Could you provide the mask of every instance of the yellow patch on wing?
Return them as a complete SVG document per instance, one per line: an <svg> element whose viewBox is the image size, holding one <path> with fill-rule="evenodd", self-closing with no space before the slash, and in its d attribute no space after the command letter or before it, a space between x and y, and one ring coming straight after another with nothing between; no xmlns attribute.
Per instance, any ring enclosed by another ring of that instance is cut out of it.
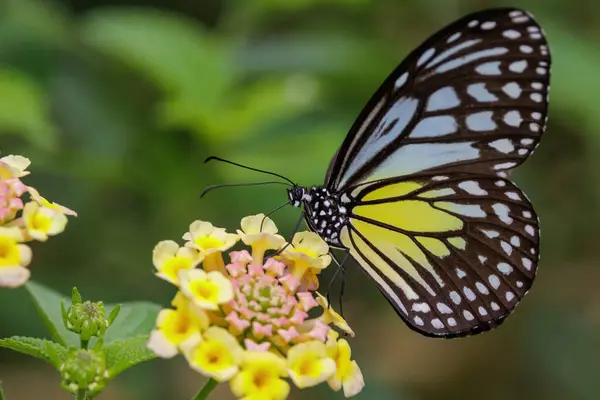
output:
<svg viewBox="0 0 600 400"><path fill-rule="evenodd" d="M450 251L446 245L440 240L435 238L423 237L416 237L416 240L428 251L434 255L441 258L445 257L450 255Z"/></svg>
<svg viewBox="0 0 600 400"><path fill-rule="evenodd" d="M343 245L350 249L351 254L361 265L364 270L395 300L397 304L402 304L392 288L389 285L381 276L384 276L396 286L402 290L407 298L414 300L420 297L403 278L366 243L357 235L353 235L354 243L350 240L347 227L340 233L340 240ZM362 258L368 259L375 267L377 270L376 272L367 261ZM406 258L401 257L407 262Z"/></svg>
<svg viewBox="0 0 600 400"><path fill-rule="evenodd" d="M448 242L453 245L453 246L462 250L465 250L466 246L466 242L464 238L460 237L452 237L448 239Z"/></svg>
<svg viewBox="0 0 600 400"><path fill-rule="evenodd" d="M386 185L380 188L374 190L368 193L365 197L361 199L362 201L377 200L385 198L391 198L405 196L423 187L424 185L420 183L416 182L409 182L401 182L393 184Z"/></svg>
<svg viewBox="0 0 600 400"><path fill-rule="evenodd" d="M433 276L440 286L444 286L444 282L435 271L429 262L425 254L413 240L407 235L392 231L386 228L379 227L372 224L352 219L351 223L366 239L372 243L374 247L384 254L395 264L402 269L432 294L436 294L431 287L430 287L407 257L417 263L426 270ZM374 263L378 268L391 269L383 259L381 263Z"/></svg>
<svg viewBox="0 0 600 400"><path fill-rule="evenodd" d="M444 211L435 208L425 201L417 200L404 200L392 202L375 204L358 205L352 210L353 214L377 221L380 221L403 230L415 232L442 232L453 231L462 229L463 225L462 220Z"/></svg>
<svg viewBox="0 0 600 400"><path fill-rule="evenodd" d="M435 198L453 195L456 194L455 190L451 188L441 188L443 189L425 191L425 192L419 194L418 197L425 198Z"/></svg>

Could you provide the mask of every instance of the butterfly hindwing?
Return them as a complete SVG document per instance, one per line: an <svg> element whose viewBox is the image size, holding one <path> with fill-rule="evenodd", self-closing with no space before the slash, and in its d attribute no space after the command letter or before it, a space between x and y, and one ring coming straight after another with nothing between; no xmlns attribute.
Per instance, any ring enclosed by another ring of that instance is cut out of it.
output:
<svg viewBox="0 0 600 400"><path fill-rule="evenodd" d="M435 34L409 55L387 79L364 108L342 145L327 174L325 187L337 191L364 182L427 171L495 173L515 167L524 161L535 148L545 127L549 86L550 62L549 49L541 28L527 12L514 9L494 9L468 15Z"/></svg>
<svg viewBox="0 0 600 400"><path fill-rule="evenodd" d="M426 335L450 337L467 335L491 329L499 324L514 308L531 287L537 268L539 237L537 217L525 195L510 181L490 175L471 174L439 175L421 175L408 178L398 178L364 184L344 193L352 205L347 226L342 230L341 242L362 267L377 283L381 291L411 328Z"/></svg>

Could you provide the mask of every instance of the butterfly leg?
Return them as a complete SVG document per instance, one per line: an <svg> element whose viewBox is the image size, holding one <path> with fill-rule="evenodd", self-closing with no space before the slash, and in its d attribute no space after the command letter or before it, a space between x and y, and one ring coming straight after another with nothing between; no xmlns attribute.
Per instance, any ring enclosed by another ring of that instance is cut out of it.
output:
<svg viewBox="0 0 600 400"><path fill-rule="evenodd" d="M274 253L270 255L270 257L274 257L282 253L291 243L295 234L298 232L300 225L303 219L303 214L301 214L300 217L296 223L296 224L292 233L289 240L287 242L282 248L278 250Z"/></svg>
<svg viewBox="0 0 600 400"><path fill-rule="evenodd" d="M342 279L339 298L340 314L343 318L343 307L342 302L343 298L343 294L345 287L346 275L346 271L344 266L347 260L350 253L348 250L345 250L345 255L341 262L337 260L334 254L330 251L330 255L337 266L336 270L329 284L326 296L329 308L331 306L330 295L331 289L341 270L342 273Z"/></svg>

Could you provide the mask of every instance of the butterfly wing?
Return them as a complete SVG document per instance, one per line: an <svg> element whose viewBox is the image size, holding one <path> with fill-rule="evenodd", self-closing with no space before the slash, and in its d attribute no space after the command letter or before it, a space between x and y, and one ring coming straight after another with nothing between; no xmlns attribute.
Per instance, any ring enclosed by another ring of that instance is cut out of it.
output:
<svg viewBox="0 0 600 400"><path fill-rule="evenodd" d="M512 168L523 162L534 150L545 127L549 86L550 60L549 50L541 28L528 13L515 9L494 9L471 14L446 27L431 37L407 57L386 80L364 108L342 145L328 171L325 184L328 189L338 191L358 183L427 171L495 173Z"/></svg>
<svg viewBox="0 0 600 400"><path fill-rule="evenodd" d="M531 287L537 269L539 237L538 221L530 203L521 191L510 181L488 174L456 174L449 176L419 174L406 179L398 178L362 184L344 193L350 204L349 223L341 230L340 241L373 280L402 318L412 329L429 336L456 337L488 330L498 325L515 307Z"/></svg>

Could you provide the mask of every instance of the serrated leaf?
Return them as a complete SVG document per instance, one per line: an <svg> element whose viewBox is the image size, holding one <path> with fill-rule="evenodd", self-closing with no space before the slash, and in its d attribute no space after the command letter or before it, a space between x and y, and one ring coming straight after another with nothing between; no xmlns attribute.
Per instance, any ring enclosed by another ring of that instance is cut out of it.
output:
<svg viewBox="0 0 600 400"><path fill-rule="evenodd" d="M130 337L126 339L115 341L104 347L104 349L107 365L111 378L113 378L120 373L133 366L142 362L151 360L157 357L147 347L149 335L142 335L140 336Z"/></svg>
<svg viewBox="0 0 600 400"><path fill-rule="evenodd" d="M63 322L63 318L61 308L62 301L67 309L71 304L71 300L67 297L44 286L30 280L25 286L32 298L35 306L38 312L49 332L52 339L64 346L79 346L79 339L77 335L67 330Z"/></svg>
<svg viewBox="0 0 600 400"><path fill-rule="evenodd" d="M0 339L0 347L7 348L48 362L58 368L61 362L67 354L68 350L63 346L57 343L43 339L38 338L14 336L9 338Z"/></svg>
<svg viewBox="0 0 600 400"><path fill-rule="evenodd" d="M157 316L161 308L159 305L148 302L133 302L121 304L121 309L117 317L112 324L107 330L105 336L105 344L107 345L113 342L135 336L146 335L154 328ZM109 315L118 304L106 305L106 309Z"/></svg>

